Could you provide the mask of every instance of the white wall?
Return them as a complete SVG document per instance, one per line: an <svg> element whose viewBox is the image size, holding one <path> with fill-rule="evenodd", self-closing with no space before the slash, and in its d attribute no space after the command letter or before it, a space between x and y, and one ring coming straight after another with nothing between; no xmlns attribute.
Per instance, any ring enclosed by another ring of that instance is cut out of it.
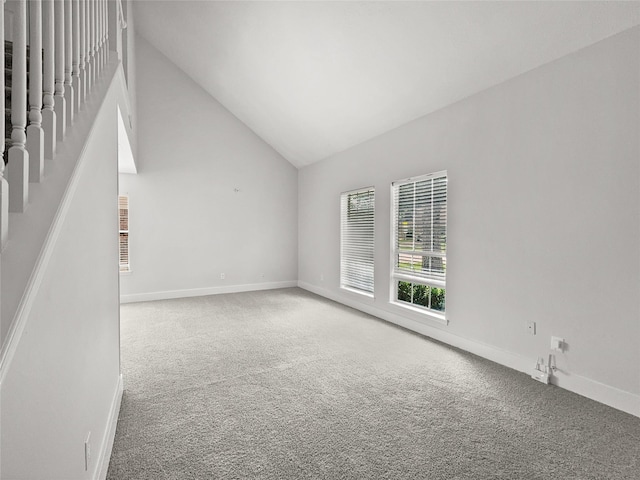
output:
<svg viewBox="0 0 640 480"><path fill-rule="evenodd" d="M74 480L95 478L100 467L101 454L107 455L112 441L112 423L119 399L119 337L117 179L116 99L121 93L115 82L100 111L92 134L79 161L79 168L67 191L68 210L54 226L52 240L45 248L47 258L39 286L31 300L22 335L10 348L14 353L6 367L1 388L1 445L2 459L0 476L4 479ZM76 125L54 162L72 161L65 153L75 149L68 143L84 140L76 135L81 126ZM90 431L92 454L89 470L85 471L84 443ZM86 110L78 120L88 121Z"/></svg>
<svg viewBox="0 0 640 480"><path fill-rule="evenodd" d="M289 285L297 280L297 170L225 109L143 38L136 37L137 116L138 154L136 159L139 175L120 175L120 193L130 195L130 257L132 272L121 277L122 301L140 300Z"/></svg>
<svg viewBox="0 0 640 480"><path fill-rule="evenodd" d="M640 311L637 292L640 284L640 172L639 121L640 29L634 28L410 123L299 172L299 280L306 288L361 308L524 371L534 365L536 356L548 354L551 334L565 338L569 349L558 358L560 385L640 415ZM448 326L420 319L389 303L390 183L395 180L446 169L449 175L449 199L447 305ZM339 290L339 192L372 185L376 187L375 301ZM530 337L525 328L527 321L537 321L538 334Z"/></svg>

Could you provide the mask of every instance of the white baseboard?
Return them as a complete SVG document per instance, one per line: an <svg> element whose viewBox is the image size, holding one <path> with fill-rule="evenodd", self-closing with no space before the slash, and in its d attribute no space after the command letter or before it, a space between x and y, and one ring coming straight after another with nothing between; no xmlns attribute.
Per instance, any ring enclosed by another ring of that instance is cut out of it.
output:
<svg viewBox="0 0 640 480"><path fill-rule="evenodd" d="M640 418L640 396L602 383L579 375L558 373L552 379L552 383L557 386L625 412Z"/></svg>
<svg viewBox="0 0 640 480"><path fill-rule="evenodd" d="M298 282L294 280L289 281L271 282L252 284L247 284L190 289L154 292L136 294L120 295L120 303L129 303L169 299L190 297L211 295L229 293L234 293L285 288L289 288L298 286Z"/></svg>
<svg viewBox="0 0 640 480"><path fill-rule="evenodd" d="M109 464L115 438L116 430L123 393L123 377L120 373L115 394L114 395L105 433L102 442L102 448L96 464L96 469L92 478L99 480L105 480L107 476Z"/></svg>
<svg viewBox="0 0 640 480"><path fill-rule="evenodd" d="M328 290L299 280L298 286L303 289L408 329L434 339L469 352L515 370L529 374L535 360L486 344L452 334L441 329L435 328L423 323L379 308L369 303L362 303L351 297L343 296ZM599 402L635 416L640 417L640 396L613 387L582 376L560 373L553 378L553 383L559 387Z"/></svg>

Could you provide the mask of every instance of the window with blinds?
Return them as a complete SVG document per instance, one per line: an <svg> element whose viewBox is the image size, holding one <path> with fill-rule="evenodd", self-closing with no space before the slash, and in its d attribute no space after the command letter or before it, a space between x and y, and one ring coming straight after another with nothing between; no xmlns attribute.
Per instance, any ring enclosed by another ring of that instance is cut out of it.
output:
<svg viewBox="0 0 640 480"><path fill-rule="evenodd" d="M447 219L447 172L431 174L392 183L393 215L393 258L392 281L395 299L398 303L414 306L443 314L445 310Z"/></svg>
<svg viewBox="0 0 640 480"><path fill-rule="evenodd" d="M374 187L342 193L341 196L341 251L340 274L340 284L342 288L350 289L372 296L374 291Z"/></svg>
<svg viewBox="0 0 640 480"><path fill-rule="evenodd" d="M119 266L120 272L130 272L129 253L129 197L122 195L118 197L119 217Z"/></svg>

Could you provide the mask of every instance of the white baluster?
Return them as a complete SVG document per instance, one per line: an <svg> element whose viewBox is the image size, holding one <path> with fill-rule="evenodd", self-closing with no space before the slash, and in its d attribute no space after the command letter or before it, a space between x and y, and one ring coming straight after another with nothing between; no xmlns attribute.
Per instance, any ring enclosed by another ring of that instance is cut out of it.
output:
<svg viewBox="0 0 640 480"><path fill-rule="evenodd" d="M98 25L97 29L98 39L99 63L100 67L99 71L102 72L103 68L103 35L102 14L103 16L102 7L102 0L97 0L97 6L98 12L97 19Z"/></svg>
<svg viewBox="0 0 640 480"><path fill-rule="evenodd" d="M72 63L73 51L72 44L73 40L72 21L72 9L71 0L64 0L64 55L65 61L64 66L64 78L66 109L66 117L67 126L71 126L74 118L74 98L72 80Z"/></svg>
<svg viewBox="0 0 640 480"><path fill-rule="evenodd" d="M96 81L96 56L95 41L96 37L95 32L96 25L95 20L95 0L88 0L90 7L90 36L89 34L90 42L90 52L91 74L91 85L94 86Z"/></svg>
<svg viewBox="0 0 640 480"><path fill-rule="evenodd" d="M12 63L12 75L11 116L12 128L11 139L12 145L9 150L7 169L7 178L10 186L9 197L9 210L13 212L24 212L28 204L29 172L29 154L25 148L26 138L25 129L27 117L27 76L26 53L27 20L26 11L26 0L17 0L13 3L15 7L14 20Z"/></svg>
<svg viewBox="0 0 640 480"><path fill-rule="evenodd" d="M78 113L80 106L80 96L81 92L80 87L80 34L79 11L79 0L71 0L72 8L72 82L74 98L74 114Z"/></svg>
<svg viewBox="0 0 640 480"><path fill-rule="evenodd" d="M56 149L56 114L54 110L54 86L55 82L54 71L54 7L53 0L43 0L42 6L43 14L43 45L44 49L43 64L43 98L42 125L44 133L44 158L48 160L53 160Z"/></svg>
<svg viewBox="0 0 640 480"><path fill-rule="evenodd" d="M104 0L104 20L105 42L105 66L108 62L110 57L109 36L109 0ZM113 6L114 10L116 7L114 4Z"/></svg>
<svg viewBox="0 0 640 480"><path fill-rule="evenodd" d="M84 0L85 4L85 18L86 22L85 33L85 41L86 45L85 56L86 82L87 86L86 84L87 96L92 89L93 83L93 70L91 62L91 0Z"/></svg>
<svg viewBox="0 0 640 480"><path fill-rule="evenodd" d="M0 105L2 112L2 118L0 122L0 130L2 133L0 140L0 252L4 247L8 238L9 196L9 190L8 183L4 177L5 168L4 159L2 158L5 148L5 95L4 97L5 78L3 73L0 83L0 87L3 91L2 98ZM0 53L0 64L2 64L4 72L5 61L4 46L4 6L5 0L0 3L0 31L3 43Z"/></svg>
<svg viewBox="0 0 640 480"><path fill-rule="evenodd" d="M99 0L94 0L95 10L95 52L96 74L96 82L100 76L102 63L101 60L100 37L100 29L101 31L100 22L100 4Z"/></svg>
<svg viewBox="0 0 640 480"><path fill-rule="evenodd" d="M101 76L102 72L102 61L101 28L101 5L100 0L95 0L96 12L96 55L97 75L96 80Z"/></svg>
<svg viewBox="0 0 640 480"><path fill-rule="evenodd" d="M62 141L66 135L66 100L64 94L64 75L65 62L64 33L64 0L53 0L54 5L55 59L55 85L54 96L56 120L56 133L58 141Z"/></svg>
<svg viewBox="0 0 640 480"><path fill-rule="evenodd" d="M27 138L26 147L29 154L29 163L30 167L29 176L29 182L40 182L44 172L44 132L42 126L43 78L42 31L42 0L31 0L29 12L30 53L29 68L29 125L27 129Z"/></svg>
<svg viewBox="0 0 640 480"><path fill-rule="evenodd" d="M80 53L79 57L80 77L79 87L80 89L80 99L83 104L86 100L86 90L87 86L86 81L86 11L85 13L86 4L86 0L79 0L79 20L80 28L79 32L80 36Z"/></svg>
<svg viewBox="0 0 640 480"><path fill-rule="evenodd" d="M101 0L101 7L102 15L101 19L102 31L102 58L103 66L106 67L108 53L107 44L107 8L106 10L107 4L106 0Z"/></svg>
<svg viewBox="0 0 640 480"><path fill-rule="evenodd" d="M102 10L102 0L98 0L98 45L100 45L100 74L104 69L104 40L103 23L102 16L104 12Z"/></svg>

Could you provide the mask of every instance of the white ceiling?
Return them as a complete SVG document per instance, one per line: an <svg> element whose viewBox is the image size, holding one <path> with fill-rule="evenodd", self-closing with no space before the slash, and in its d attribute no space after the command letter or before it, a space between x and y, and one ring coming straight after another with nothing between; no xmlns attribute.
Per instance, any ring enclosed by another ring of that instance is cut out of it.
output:
<svg viewBox="0 0 640 480"><path fill-rule="evenodd" d="M322 159L470 95L640 23L640 2L409 2L387 1L361 2L302 2L135 1L136 30L244 123L298 168Z"/></svg>

